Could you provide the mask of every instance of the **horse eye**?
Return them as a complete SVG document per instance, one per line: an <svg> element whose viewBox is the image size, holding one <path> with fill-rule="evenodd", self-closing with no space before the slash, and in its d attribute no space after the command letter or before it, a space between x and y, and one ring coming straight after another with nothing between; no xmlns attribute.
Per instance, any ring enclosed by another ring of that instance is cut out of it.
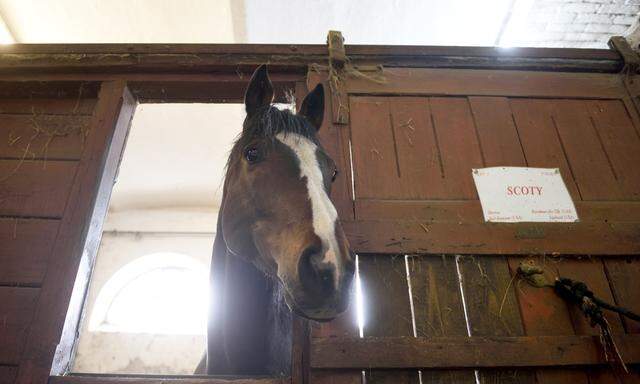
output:
<svg viewBox="0 0 640 384"><path fill-rule="evenodd" d="M336 178L337 178L338 172L337 168L335 168L333 172L331 181L334 182L335 182Z"/></svg>
<svg viewBox="0 0 640 384"><path fill-rule="evenodd" d="M256 147L251 147L246 149L244 155L246 160L250 163L254 163L258 161L259 157L259 151Z"/></svg>

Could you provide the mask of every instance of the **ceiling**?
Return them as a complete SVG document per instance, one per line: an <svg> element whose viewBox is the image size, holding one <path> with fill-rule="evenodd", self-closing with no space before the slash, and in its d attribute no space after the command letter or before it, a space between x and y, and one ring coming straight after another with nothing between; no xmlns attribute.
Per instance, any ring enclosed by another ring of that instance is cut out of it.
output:
<svg viewBox="0 0 640 384"><path fill-rule="evenodd" d="M331 29L341 30L349 43L364 44L469 45L493 45L515 0L494 0L487 2L472 0L373 0L363 1L315 0L300 1L282 0L112 0L108 1L90 0L61 0L51 1L29 0L0 0L0 13L16 41L26 43L283 43L324 43L327 31Z"/></svg>

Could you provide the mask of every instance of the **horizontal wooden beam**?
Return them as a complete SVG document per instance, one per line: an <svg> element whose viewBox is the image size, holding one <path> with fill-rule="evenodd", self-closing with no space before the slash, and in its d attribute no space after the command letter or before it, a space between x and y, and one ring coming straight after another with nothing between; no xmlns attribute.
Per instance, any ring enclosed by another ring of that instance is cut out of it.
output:
<svg viewBox="0 0 640 384"><path fill-rule="evenodd" d="M83 374L77 375L74 374L66 376L50 376L48 384L281 384L290 383L290 378L278 377L227 377L205 376L169 376L165 375L161 376L155 375L99 375Z"/></svg>
<svg viewBox="0 0 640 384"><path fill-rule="evenodd" d="M244 92L247 87L249 76L242 78L237 77L234 81L223 80L216 82L211 82L176 80L137 81L128 83L132 93L140 103L166 103L189 102L212 103L242 103L244 99ZM275 75L276 80L272 80L274 87L274 103L288 103L288 95L294 93L295 87L295 81L279 81ZM304 77L299 75L299 81L303 81Z"/></svg>
<svg viewBox="0 0 640 384"><path fill-rule="evenodd" d="M142 72L168 72L199 73L222 69L230 71L267 62L286 71L305 72L308 65L315 64L327 65L328 51L325 45L218 44L88 44L42 45L16 44L0 47L0 73L40 72L44 71L52 73L69 72L119 73ZM619 72L623 65L622 57L614 50L532 48L506 49L484 47L391 46L361 45L345 45L346 53L352 63L358 65L381 64L387 66L446 68L484 68L584 72Z"/></svg>
<svg viewBox="0 0 640 384"><path fill-rule="evenodd" d="M352 250L357 253L373 253L408 254L431 253L460 254L579 254L624 255L640 253L640 222L604 223L469 223L437 222L433 223L417 220L351 220L341 222Z"/></svg>
<svg viewBox="0 0 640 384"><path fill-rule="evenodd" d="M523 337L464 337L420 338L402 337L333 338L313 339L311 345L310 364L312 368L330 369L419 368L480 368L558 366L605 364L597 336L525 336ZM640 362L640 335L626 335L615 338L625 362L630 364Z"/></svg>
<svg viewBox="0 0 640 384"><path fill-rule="evenodd" d="M485 223L481 205L479 200L397 200L375 199L355 199L355 210L356 218L363 220L417 220L427 224L432 222L473 223ZM640 222L640 201L575 201L574 204L581 223L635 223Z"/></svg>
<svg viewBox="0 0 640 384"><path fill-rule="evenodd" d="M480 66L472 69L418 68L384 68L381 74L386 81L381 83L362 78L350 78L345 87L348 94L379 95L430 95L467 97L472 96L538 97L546 98L618 99L626 96L622 79L619 75L591 73L563 73L532 71L509 71L484 69Z"/></svg>

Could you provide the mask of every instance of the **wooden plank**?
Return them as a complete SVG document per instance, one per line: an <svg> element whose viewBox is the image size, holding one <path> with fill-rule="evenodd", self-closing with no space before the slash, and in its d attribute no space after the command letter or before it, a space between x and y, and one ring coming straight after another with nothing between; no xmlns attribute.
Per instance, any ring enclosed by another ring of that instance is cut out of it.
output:
<svg viewBox="0 0 640 384"><path fill-rule="evenodd" d="M526 336L575 335L567 305L551 288L537 288L523 282L516 283L516 292L524 329ZM540 369L535 372L539 384L556 383L563 383L588 384L588 377L583 371L565 368ZM512 276L516 274L519 266L522 262L532 261L545 269L545 276L548 282L554 281L556 274L552 267L548 267L554 260L543 257L528 258L522 257L509 257L508 261Z"/></svg>
<svg viewBox="0 0 640 384"><path fill-rule="evenodd" d="M139 102L144 103L164 103L168 102L175 103L242 103L244 99L244 93L250 78L249 76L245 78L237 77L232 81L222 81L204 86L201 81L173 80L167 80L136 82L131 82L130 86L132 93ZM272 84L274 88L274 102L280 102L284 103L288 102L287 93L295 90L295 82L291 81L273 81Z"/></svg>
<svg viewBox="0 0 640 384"><path fill-rule="evenodd" d="M96 103L96 99L92 98L77 98L61 98L9 99L0 99L0 114L49 115L69 115L80 116L91 115Z"/></svg>
<svg viewBox="0 0 640 384"><path fill-rule="evenodd" d="M441 149L439 147L431 117L430 105L427 98L395 97L389 98L390 120L397 154L398 170L400 177L399 183L397 183L398 192L394 198L413 199L438 199L448 197L445 188Z"/></svg>
<svg viewBox="0 0 640 384"><path fill-rule="evenodd" d="M436 133L438 146L441 154L443 173L447 198L452 199L477 199L477 193L472 177L472 168L480 168L484 166L481 151L468 102L466 98L453 98L435 97L429 99L434 128Z"/></svg>
<svg viewBox="0 0 640 384"><path fill-rule="evenodd" d="M346 83L347 92L351 94L400 94L404 95L491 96L543 97L570 98L618 99L626 95L621 76L605 74L563 73L523 71L498 71L478 69L439 69L417 68L385 68L383 73L387 82L380 84L361 78L351 78Z"/></svg>
<svg viewBox="0 0 640 384"><path fill-rule="evenodd" d="M608 156L603 147L597 132L590 118L587 105L579 100L553 100L553 108L552 123L557 131L560 141L583 200L618 200L622 198L615 175Z"/></svg>
<svg viewBox="0 0 640 384"><path fill-rule="evenodd" d="M72 181L76 172L77 163L73 161L40 161L0 160L0 215L35 217L60 218L64 211Z"/></svg>
<svg viewBox="0 0 640 384"><path fill-rule="evenodd" d="M393 200L371 199L358 199L355 203L358 220L418 220L427 222L484 223L481 206L478 200L461 201L457 200ZM631 201L576 201L574 204L578 213L581 223L636 223L640 221L640 203Z"/></svg>
<svg viewBox="0 0 640 384"><path fill-rule="evenodd" d="M14 218L0 218L0 264L0 284L31 284L36 285L41 283L45 273L52 244L57 233L59 221L55 220L25 219Z"/></svg>
<svg viewBox="0 0 640 384"><path fill-rule="evenodd" d="M640 167L632 166L640 163L640 138L624 105L620 100L600 100L598 101L585 101L592 122L597 132L599 140L615 173L622 195L625 199L640 200Z"/></svg>
<svg viewBox="0 0 640 384"><path fill-rule="evenodd" d="M87 98L95 98L99 87L99 83L94 81L68 81L25 78L15 81L0 80L0 99L4 100L27 99L60 99L73 98L77 99L79 96Z"/></svg>
<svg viewBox="0 0 640 384"><path fill-rule="evenodd" d="M354 178L356 199L373 197L384 198L393 198L399 194L397 187L400 176L397 166L397 152L394 146L393 132L390 123L390 114L388 101L384 98L358 97L350 97L350 108L351 117L350 121L353 158Z"/></svg>
<svg viewBox="0 0 640 384"><path fill-rule="evenodd" d="M531 167L552 168L559 168L564 181L574 201L582 200L569 164L552 119L553 113L553 101L525 99L512 99L510 105L524 151L527 166Z"/></svg>
<svg viewBox="0 0 640 384"><path fill-rule="evenodd" d="M167 72L211 70L221 66L236 66L238 62L255 65L267 62L273 65L303 66L326 61L327 52L326 45L215 44L141 44L57 45L28 45L12 44L11 47L1 47L0 56L5 72L74 71L117 73L154 70ZM377 63L387 66L525 69L561 71L574 71L619 72L624 64L618 52L610 50L555 49L545 48L520 48L506 51L493 47L381 46L345 45L346 53L353 64Z"/></svg>
<svg viewBox="0 0 640 384"><path fill-rule="evenodd" d="M0 366L0 384L13 384L17 371L17 367L13 366Z"/></svg>
<svg viewBox="0 0 640 384"><path fill-rule="evenodd" d="M79 160L90 120L89 116L30 115L12 115L0 114L0 158L29 159L56 159Z"/></svg>
<svg viewBox="0 0 640 384"><path fill-rule="evenodd" d="M4 81L12 86L17 86L18 82L37 81L47 84L51 82L93 82L99 84L103 81L119 80L128 82L128 87L132 94L147 87L154 88L162 87L162 82L182 82L187 83L195 89L198 82L202 85L215 86L221 83L240 82L246 85L257 66L240 66L232 68L223 67L214 72L198 73L182 73L178 72L164 73L147 72L131 73L71 73L7 74L0 73L0 81ZM304 72L280 72L277 67L269 66L269 76L273 84L280 83L287 83L294 84L306 80ZM97 96L97 88L91 98L95 100ZM5 92L8 98L12 91ZM242 103L244 99L240 98L237 102ZM131 87L131 82L135 82L135 87ZM54 94L48 97L59 97ZM86 95L83 91L83 96L90 97ZM276 94L276 99L280 98ZM238 94L237 90L234 94Z"/></svg>
<svg viewBox="0 0 640 384"><path fill-rule="evenodd" d="M52 245L51 262L44 279L30 330L25 345L16 383L44 382L51 372L61 372L68 362L77 326L77 319L81 311L82 301L92 263L100 238L102 226L119 160L135 105L122 82L105 82L101 88L89 135L70 190L67 195L71 203L66 206L55 243ZM53 362L56 351L57 355L55 366ZM69 322L64 322L68 316Z"/></svg>
<svg viewBox="0 0 640 384"><path fill-rule="evenodd" d="M468 99L472 112L480 146L483 152L483 158L487 167L502 166L526 166L526 162L516 126L515 126L508 99L500 97L469 97Z"/></svg>
<svg viewBox="0 0 640 384"><path fill-rule="evenodd" d="M636 313L640 313L640 278L640 258L631 256L623 258L611 258L603 259L606 273L616 305L632 310ZM622 317L623 324L626 332L634 334L640 333L640 323L629 319L625 317Z"/></svg>
<svg viewBox="0 0 640 384"><path fill-rule="evenodd" d="M338 338L317 339L312 342L311 350L312 358L312 368L333 369L370 369L467 368L539 367L559 367L604 364L597 336L568 336L557 335L553 336L485 337L366 337L362 339ZM616 336L616 342L625 358L631 365L640 362L640 336L636 335ZM524 383L524 376L519 377Z"/></svg>
<svg viewBox="0 0 640 384"><path fill-rule="evenodd" d="M469 324L471 336L524 336L524 331L513 284L509 283L512 279L506 257L500 256L495 256L479 258L471 256L456 258L460 272L468 324ZM479 372L480 380L491 382L535 383L534 373L530 371L487 369Z"/></svg>
<svg viewBox="0 0 640 384"><path fill-rule="evenodd" d="M404 199L427 198L446 198L448 194L445 188L443 161L436 134L433 126L428 102L426 98L395 97L391 98L365 97L352 97L350 106L356 194L357 198L383 198Z"/></svg>
<svg viewBox="0 0 640 384"><path fill-rule="evenodd" d="M299 44L295 45L269 44L159 44L137 43L135 44L15 44L4 46L0 49L0 53L10 53L14 54L25 53L122 53L216 53L227 54L248 53L264 53L283 54L299 52L303 54L326 53L326 44ZM430 46L407 45L403 46L393 45L352 45L346 44L345 48L350 54L359 55L371 55L375 54L401 56L462 56L487 58L493 57L543 58L548 59L557 58L603 60L622 60L621 55L617 51L609 49L544 48L525 48L515 47L507 50L497 47Z"/></svg>
<svg viewBox="0 0 640 384"><path fill-rule="evenodd" d="M353 251L366 253L413 254L419 253L498 254L582 254L623 255L640 253L640 223L546 223L542 224L522 223L516 224L500 223L430 223L421 221L401 220L378 221L372 220L358 220L356 221L343 221L342 224Z"/></svg>
<svg viewBox="0 0 640 384"><path fill-rule="evenodd" d="M109 374L111 375L72 374L63 376L51 376L48 380L48 384L188 384L289 384L289 378L281 377L226 377L204 376L179 376L127 375Z"/></svg>
<svg viewBox="0 0 640 384"><path fill-rule="evenodd" d="M455 259L442 256L425 256L409 257L408 262L411 290L411 297L413 304L416 333L418 337L467 336L467 330ZM467 370L422 370L421 375L422 382L451 383L475 383L475 375L473 371Z"/></svg>
<svg viewBox="0 0 640 384"><path fill-rule="evenodd" d="M367 255L359 254L359 270L362 287L364 306L364 325L363 332L364 336L414 336L405 258L404 255L387 256L383 255ZM365 373L366 383L418 383L418 371L395 371L373 370L368 369ZM312 365L315 360L312 356Z"/></svg>
<svg viewBox="0 0 640 384"><path fill-rule="evenodd" d="M1 321L0 332L0 346L0 364L17 364L20 358L34 311L39 292L38 288L15 287L0 287L0 317Z"/></svg>

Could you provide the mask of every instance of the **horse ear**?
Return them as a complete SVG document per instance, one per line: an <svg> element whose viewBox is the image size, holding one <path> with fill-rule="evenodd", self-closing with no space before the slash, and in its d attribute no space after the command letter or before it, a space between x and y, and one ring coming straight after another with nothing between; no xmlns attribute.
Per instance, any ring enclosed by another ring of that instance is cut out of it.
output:
<svg viewBox="0 0 640 384"><path fill-rule="evenodd" d="M322 84L318 84L304 99L298 113L299 114L305 117L319 130L322 124L324 113L324 89Z"/></svg>
<svg viewBox="0 0 640 384"><path fill-rule="evenodd" d="M251 116L260 108L270 105L273 99L274 92L273 87L268 75L266 63L258 67L252 76L245 94L245 107L248 116Z"/></svg>

